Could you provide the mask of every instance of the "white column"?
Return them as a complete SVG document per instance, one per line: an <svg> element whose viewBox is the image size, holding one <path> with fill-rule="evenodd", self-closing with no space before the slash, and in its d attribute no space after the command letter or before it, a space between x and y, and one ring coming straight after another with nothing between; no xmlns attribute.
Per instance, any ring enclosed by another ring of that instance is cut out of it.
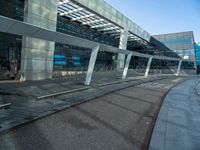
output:
<svg viewBox="0 0 200 150"><path fill-rule="evenodd" d="M91 81L94 68L98 53L100 46L101 45L98 45L92 49L92 51L89 63L87 72L85 82L84 84L86 85L90 85Z"/></svg>
<svg viewBox="0 0 200 150"><path fill-rule="evenodd" d="M149 72L151 65L151 64L153 57L149 57L149 58L146 69L145 76L146 77L148 77Z"/></svg>
<svg viewBox="0 0 200 150"><path fill-rule="evenodd" d="M178 66L176 76L179 76L180 75L180 71L182 63L182 60L180 60Z"/></svg>
<svg viewBox="0 0 200 150"><path fill-rule="evenodd" d="M131 52L128 56L127 54L126 62L123 72L122 79L125 79L126 78L129 66L132 56L132 54Z"/></svg>
<svg viewBox="0 0 200 150"><path fill-rule="evenodd" d="M128 35L128 31L126 29L122 29L121 32L119 44L119 48L122 49L126 50L127 46ZM125 61L125 54L118 54L117 65L117 70L119 71L123 70Z"/></svg>
<svg viewBox="0 0 200 150"><path fill-rule="evenodd" d="M52 78L53 66L53 59L55 46L55 42L52 42L25 36L23 36L22 44L21 65L20 71L22 75L21 81L22 80L41 80L45 79ZM25 0L24 17L24 22L25 22L41 27L49 29L56 31L57 11L58 4L58 0Z"/></svg>

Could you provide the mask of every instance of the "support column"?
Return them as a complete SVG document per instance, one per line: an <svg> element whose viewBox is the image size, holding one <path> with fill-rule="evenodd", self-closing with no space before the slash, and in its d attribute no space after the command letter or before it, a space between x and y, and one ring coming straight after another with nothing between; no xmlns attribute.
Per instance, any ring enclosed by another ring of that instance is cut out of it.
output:
<svg viewBox="0 0 200 150"><path fill-rule="evenodd" d="M22 75L21 80L41 80L45 79L52 78L53 66L53 59L55 46L55 42L52 42L34 38L24 36L23 39L22 44L21 65L21 70L20 70ZM24 17L24 22L25 22L41 27L49 29L56 31L57 14L58 0L25 0Z"/></svg>
<svg viewBox="0 0 200 150"><path fill-rule="evenodd" d="M94 68L98 53L100 46L101 45L98 45L92 49L92 51L89 63L87 72L85 82L84 84L86 85L90 85L91 81Z"/></svg>
<svg viewBox="0 0 200 150"><path fill-rule="evenodd" d="M176 76L179 76L180 75L180 71L182 63L182 60L180 60L178 66Z"/></svg>
<svg viewBox="0 0 200 150"><path fill-rule="evenodd" d="M122 29L121 32L119 44L119 48L122 49L126 50L127 46L128 35L128 31L126 29ZM118 71L122 71L124 67L125 59L125 55L123 54L118 54L117 65L117 69Z"/></svg>
<svg viewBox="0 0 200 150"><path fill-rule="evenodd" d="M126 78L129 66L132 56L132 53L131 53L127 56L126 61L126 62L123 72L122 79L125 79Z"/></svg>
<svg viewBox="0 0 200 150"><path fill-rule="evenodd" d="M151 64L153 57L149 57L148 63L146 68L145 77L148 77L149 72L151 65Z"/></svg>

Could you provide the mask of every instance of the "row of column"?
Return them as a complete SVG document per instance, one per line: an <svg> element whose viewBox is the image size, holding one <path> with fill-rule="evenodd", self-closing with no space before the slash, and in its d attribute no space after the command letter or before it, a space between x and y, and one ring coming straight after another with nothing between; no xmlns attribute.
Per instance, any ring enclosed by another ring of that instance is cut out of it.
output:
<svg viewBox="0 0 200 150"><path fill-rule="evenodd" d="M21 72L22 76L21 80L36 80L51 79L53 70L53 59L55 46L55 42L47 41L40 39L33 38L24 36L22 43L21 66ZM58 0L47 0L49 1L41 0L25 0L24 15L24 21L34 25L56 31L57 14ZM132 53L126 56L123 54L118 54L117 63L117 71L123 71L122 79L123 77L123 80L126 76L130 62L132 57ZM92 49L91 58L89 64L88 73L85 84L87 85L90 84L95 62L99 49L99 45ZM119 49L127 50L128 30L124 29L121 29L121 33L119 43ZM146 71L144 76L147 76L150 68L153 57L150 57L148 62ZM177 74L179 74L181 63L179 63L179 67ZM126 57L126 62L124 61Z"/></svg>
<svg viewBox="0 0 200 150"><path fill-rule="evenodd" d="M21 80L37 80L50 79L52 78L53 66L53 59L55 46L55 42L53 42L35 38L23 36L22 44L21 63L21 67L20 72L22 75ZM25 0L24 5L25 3L24 10L24 22L25 22L41 27L56 31L57 14L58 0Z"/></svg>
<svg viewBox="0 0 200 150"><path fill-rule="evenodd" d="M152 56L150 57L149 57L146 69L145 74L144 76L147 77L148 77L148 76L150 69L153 58L153 56ZM180 75L180 71L182 63L182 61L180 58L178 65L177 71L175 75L177 76Z"/></svg>
<svg viewBox="0 0 200 150"><path fill-rule="evenodd" d="M21 66L21 71L20 69L22 75L21 80L41 80L45 79L52 78L53 66L53 58L55 46L55 42L45 41L45 40L28 37L24 36L22 42ZM56 31L57 11L58 4L58 0L25 0L24 15L24 21L31 24L41 27ZM127 48L128 32L127 30L122 29L119 44L119 48L124 50ZM118 54L117 63L117 70L120 71L124 68L125 56L124 54Z"/></svg>
<svg viewBox="0 0 200 150"><path fill-rule="evenodd" d="M128 34L128 30L124 29L121 29L121 31L119 43L119 49L121 49L126 50L127 48ZM118 71L122 71L124 67L125 59L125 55L123 54L118 54L117 63L117 69Z"/></svg>
<svg viewBox="0 0 200 150"><path fill-rule="evenodd" d="M91 81L93 73L94 68L96 61L98 53L100 50L100 44L98 45L92 49L92 50L89 63L87 72L84 84L86 85L90 85L91 83ZM133 53L128 53L130 54L120 54L126 56L126 60L125 65L123 68L122 79L125 79L127 75L130 62L133 55ZM148 76L150 69L153 58L153 56L152 56L150 57L149 57L144 76L147 77L148 77ZM175 75L177 76L181 73L180 72L182 61L180 58L178 65L177 71ZM125 60L125 57L124 58Z"/></svg>

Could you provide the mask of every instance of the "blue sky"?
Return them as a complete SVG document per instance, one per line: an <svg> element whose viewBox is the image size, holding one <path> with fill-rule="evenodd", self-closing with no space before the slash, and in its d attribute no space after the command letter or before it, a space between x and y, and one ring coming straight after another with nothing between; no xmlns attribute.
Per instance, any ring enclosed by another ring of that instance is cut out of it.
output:
<svg viewBox="0 0 200 150"><path fill-rule="evenodd" d="M157 34L169 33L185 31L193 31L194 33L195 40L196 42L200 42L200 0L104 0L107 2L122 13L144 29L152 35Z"/></svg>

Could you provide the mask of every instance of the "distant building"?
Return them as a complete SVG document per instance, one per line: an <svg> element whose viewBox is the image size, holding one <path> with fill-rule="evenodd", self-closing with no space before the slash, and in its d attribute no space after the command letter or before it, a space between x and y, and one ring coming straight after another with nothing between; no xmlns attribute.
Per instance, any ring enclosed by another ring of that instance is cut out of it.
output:
<svg viewBox="0 0 200 150"><path fill-rule="evenodd" d="M170 50L175 53L180 57L184 59L196 60L195 59L195 50L194 45L195 45L193 32L191 31L186 32L173 33L167 34L155 35L151 36L154 38L153 43L158 47L163 49L165 49L161 47L165 47L166 50L164 51L165 55L167 55L169 56L173 54L174 53L170 53L169 49Z"/></svg>

